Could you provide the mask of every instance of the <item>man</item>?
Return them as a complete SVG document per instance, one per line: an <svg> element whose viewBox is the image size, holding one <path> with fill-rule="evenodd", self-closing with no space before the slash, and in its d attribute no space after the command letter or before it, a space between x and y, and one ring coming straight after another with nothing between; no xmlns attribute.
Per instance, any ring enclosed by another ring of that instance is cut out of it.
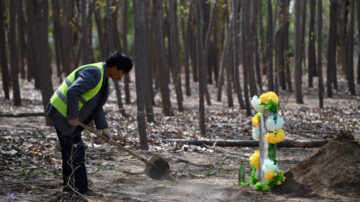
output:
<svg viewBox="0 0 360 202"><path fill-rule="evenodd" d="M64 191L68 191L75 190L82 194L90 196L100 196L88 189L88 183L85 163L85 148L81 138L81 133L83 129L77 125L79 121L88 124L93 120L95 122L96 128L101 130L104 135L110 137L110 133L103 109L103 107L109 95L109 88L108 77L116 80L120 79L124 74L129 72L132 68L132 62L130 58L124 54L116 51L107 59L105 63L101 62L82 66L74 70L63 82L51 98L50 102L47 106L47 115L52 121L56 129L61 148L62 158L62 166Z"/></svg>

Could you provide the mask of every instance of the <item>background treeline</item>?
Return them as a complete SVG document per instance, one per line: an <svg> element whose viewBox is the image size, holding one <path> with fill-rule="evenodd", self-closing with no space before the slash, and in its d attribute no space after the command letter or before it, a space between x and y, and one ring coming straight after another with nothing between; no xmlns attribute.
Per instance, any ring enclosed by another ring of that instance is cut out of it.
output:
<svg viewBox="0 0 360 202"><path fill-rule="evenodd" d="M183 111L183 102L186 96L199 96L199 115L201 134L205 136L205 103L211 105L212 98L221 101L224 87L226 92L228 107L234 106L233 92L240 108L250 115L250 98L266 90L295 92L296 103L303 103L302 85L313 87L315 77L319 95L319 107L323 108L323 96L333 97L333 90L338 90L338 79L342 76L346 77L350 94L355 96L355 82L360 83L359 58L360 0L120 0L0 0L0 63L2 71L2 85L5 98L10 99L9 87L13 89L13 105L21 105L19 78L34 81L34 88L41 90L44 108L53 92L52 75L60 81L75 68L80 65L104 60L115 49L127 53L130 57L134 58L139 129L142 148L147 148L146 131L146 121L154 122L153 104L155 91L160 91L164 116L172 116L176 104L176 110ZM123 80L125 89L120 89L119 83L114 81L119 108L122 114L126 116L124 104L130 104L129 74ZM199 95L191 95L192 85L199 85ZM170 103L170 93L176 94L176 103ZM216 95L210 94L209 88L217 90ZM169 85L174 85L174 92L170 92ZM125 100L121 99L123 92Z"/></svg>

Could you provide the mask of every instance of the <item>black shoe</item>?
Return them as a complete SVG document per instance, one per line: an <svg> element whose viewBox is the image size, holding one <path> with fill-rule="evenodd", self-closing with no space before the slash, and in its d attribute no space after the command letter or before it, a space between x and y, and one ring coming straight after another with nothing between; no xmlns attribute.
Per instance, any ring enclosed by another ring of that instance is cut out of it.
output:
<svg viewBox="0 0 360 202"><path fill-rule="evenodd" d="M89 189L84 193L83 194L83 195L88 196L93 196L104 197L104 195L97 193L93 192L93 191Z"/></svg>

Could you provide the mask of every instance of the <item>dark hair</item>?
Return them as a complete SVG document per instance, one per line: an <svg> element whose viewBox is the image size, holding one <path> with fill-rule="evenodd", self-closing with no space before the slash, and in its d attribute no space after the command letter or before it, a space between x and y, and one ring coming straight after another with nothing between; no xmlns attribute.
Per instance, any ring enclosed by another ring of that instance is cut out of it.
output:
<svg viewBox="0 0 360 202"><path fill-rule="evenodd" d="M122 70L126 73L130 72L132 68L133 64L131 59L126 55L123 53L118 52L120 51L114 51L106 61L106 65L107 67L111 67L116 66L116 67L118 70Z"/></svg>

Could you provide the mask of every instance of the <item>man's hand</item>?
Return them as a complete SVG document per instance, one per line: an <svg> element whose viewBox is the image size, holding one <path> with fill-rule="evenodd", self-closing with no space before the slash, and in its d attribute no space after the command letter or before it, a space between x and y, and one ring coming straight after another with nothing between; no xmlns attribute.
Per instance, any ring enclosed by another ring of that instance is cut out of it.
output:
<svg viewBox="0 0 360 202"><path fill-rule="evenodd" d="M78 124L78 118L73 118L75 119L68 119L68 123L72 126L77 126Z"/></svg>
<svg viewBox="0 0 360 202"><path fill-rule="evenodd" d="M105 129L101 129L102 135L106 136L108 139L108 141L110 141L112 136L111 133L111 132L110 128L103 128Z"/></svg>

